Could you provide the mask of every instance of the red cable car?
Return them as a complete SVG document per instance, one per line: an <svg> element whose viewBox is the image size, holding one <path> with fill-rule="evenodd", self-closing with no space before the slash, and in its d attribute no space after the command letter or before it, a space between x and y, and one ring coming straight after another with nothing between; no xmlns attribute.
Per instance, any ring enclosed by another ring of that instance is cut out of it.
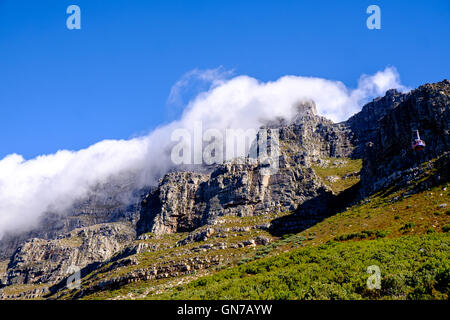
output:
<svg viewBox="0 0 450 320"><path fill-rule="evenodd" d="M426 145L424 141L420 139L419 132L420 131L416 130L416 134L417 136L415 140L413 141L412 145L412 149L415 151L420 151L424 149Z"/></svg>

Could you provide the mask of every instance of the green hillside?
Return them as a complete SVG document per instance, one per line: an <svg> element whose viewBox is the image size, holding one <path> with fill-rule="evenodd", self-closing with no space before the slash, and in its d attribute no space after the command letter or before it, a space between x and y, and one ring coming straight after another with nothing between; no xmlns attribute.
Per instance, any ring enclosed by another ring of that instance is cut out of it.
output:
<svg viewBox="0 0 450 320"><path fill-rule="evenodd" d="M397 196L396 192L385 198L379 194L371 198L369 202L351 208L327 219L309 229L298 234L285 237L283 251L289 250L289 252L247 263L227 271L223 271L215 275L199 279L185 286L180 286L167 293L149 298L166 299L362 299L366 298L399 299L447 299L450 277L450 223L450 212L443 204L450 202L450 191L447 184L392 202ZM380 266L382 281L381 290L367 290L366 282L370 275L365 272L370 265Z"/></svg>
<svg viewBox="0 0 450 320"><path fill-rule="evenodd" d="M450 185L446 183L419 192L415 189L421 180L401 189L390 188L379 192L339 213L333 215L297 234L273 235L261 226L281 217L288 216L291 212L277 212L261 216L241 217L224 216L219 219L214 234L204 241L190 243L180 246L175 244L185 238L188 233L179 233L160 236L148 234L145 240L137 240L136 244L147 245L158 249L135 254L104 265L83 277L81 290L85 290L81 299L448 299L450 272L450 233ZM328 176L336 176L340 178L328 185L337 193L355 184L359 178L360 161L347 159L338 166L330 159L330 165L314 168L325 183ZM176 271L161 278L134 281L111 288L99 289L99 285L107 281L149 270L188 263L197 259L204 267L183 272ZM381 273L381 289L369 290L366 284L368 277L367 268L372 265L379 266ZM80 290L62 290L57 298L67 299L79 298ZM246 241L263 237L268 242L262 245L237 246ZM435 171L426 171L425 176L434 176ZM195 230L201 232L209 227L205 226ZM201 249L216 247L220 249Z"/></svg>
<svg viewBox="0 0 450 320"><path fill-rule="evenodd" d="M178 287L167 293L152 297L152 299L363 299L367 298L396 299L447 299L450 276L450 259L449 243L450 237L448 233L437 233L420 236L415 235L392 239L382 239L343 243L332 242L315 247L309 247L248 263L212 276L201 278L183 287ZM369 290L366 284L368 277L367 268L372 265L379 265L382 280L380 290Z"/></svg>

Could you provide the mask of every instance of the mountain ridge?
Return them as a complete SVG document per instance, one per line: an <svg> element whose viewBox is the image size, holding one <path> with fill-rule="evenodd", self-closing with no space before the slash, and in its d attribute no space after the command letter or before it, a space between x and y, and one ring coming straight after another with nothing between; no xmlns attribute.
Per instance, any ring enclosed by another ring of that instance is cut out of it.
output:
<svg viewBox="0 0 450 320"><path fill-rule="evenodd" d="M363 106L362 110L344 122L334 123L316 113L314 102L308 101L298 105L298 116L290 123L280 119L269 123L260 129L267 131L269 138L271 128L279 128L280 152L279 171L269 176L265 175L261 164L248 162L240 163L229 162L216 166L209 172L174 171L165 175L155 187L135 191L135 204L124 204L117 200L112 207L107 201L89 200L70 217L49 219L46 223L63 223L49 232L35 231L28 234L0 241L3 258L10 256L6 269L0 277L0 285L5 287L23 285L39 286L32 290L19 293L27 297L57 296L67 278L66 269L74 263L81 267L83 276L122 260L115 268L139 264L130 257L140 252L170 250L157 242L151 245L142 241L149 235L149 239L174 235L177 247L190 246L226 232L214 226L222 219L253 219L267 222L251 227L263 234L236 243L236 249L267 245L273 236L290 232L299 232L393 184L406 189L410 180L427 178L420 182L421 189L409 191L414 193L449 181L449 165L450 81L444 80L437 83L424 85L405 94L390 89L385 95ZM192 267L182 263L160 269L144 270L141 276L129 277L96 287L101 290L126 284L131 279L152 279L160 274L176 275L190 272ZM419 156L410 149L411 130L420 130L422 138L428 143L424 153ZM353 169L341 176L319 176L320 168L339 168L347 167ZM221 258L215 257L196 264L203 266L198 270L205 270L220 263ZM338 191L332 186L350 178L345 191ZM362 171L354 171L352 164L362 157ZM430 168L424 170L418 164L430 162ZM95 251L104 252L104 255L91 255ZM40 252L40 259L31 253ZM116 243L105 239L119 239ZM36 236L45 238L27 240ZM99 235L94 231L100 227ZM37 258L44 262L36 263ZM86 232L91 235L82 237ZM432 176L425 176L432 171Z"/></svg>

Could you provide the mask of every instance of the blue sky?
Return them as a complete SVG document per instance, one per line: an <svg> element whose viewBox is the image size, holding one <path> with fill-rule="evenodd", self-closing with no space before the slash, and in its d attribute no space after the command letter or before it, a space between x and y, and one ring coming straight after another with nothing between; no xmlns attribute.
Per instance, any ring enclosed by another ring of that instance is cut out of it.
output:
<svg viewBox="0 0 450 320"><path fill-rule="evenodd" d="M11 153L19 153L29 158L63 149L78 150L104 139L121 139L143 134L175 117L167 103L171 87L187 72L193 69L210 69L222 66L224 70L234 70L236 75L245 74L264 81L274 80L286 74L319 77L341 81L354 88L361 73L371 74L391 65L396 67L404 85L411 87L448 78L450 45L449 40L450 1L233 1L194 1L122 1L0 0L0 159ZM81 9L82 30L66 29L66 7L76 3ZM366 9L371 3L381 7L381 30L367 30L366 25Z"/></svg>

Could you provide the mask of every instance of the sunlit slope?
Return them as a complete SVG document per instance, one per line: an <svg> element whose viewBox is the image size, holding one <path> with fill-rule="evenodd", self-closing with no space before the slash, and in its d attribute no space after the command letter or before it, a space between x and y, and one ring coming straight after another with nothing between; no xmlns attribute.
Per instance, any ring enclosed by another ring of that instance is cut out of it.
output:
<svg viewBox="0 0 450 320"><path fill-rule="evenodd" d="M361 205L357 205L324 221L301 233L287 237L283 249L290 251L268 258L260 259L174 289L167 293L149 298L166 299L359 299L370 298L393 299L447 299L450 277L450 223L450 210L442 204L450 202L450 191L447 185L394 201L395 193L386 198L380 195L372 196L371 201ZM368 290L366 283L369 276L366 272L369 265L378 265L381 271L381 290Z"/></svg>
<svg viewBox="0 0 450 320"><path fill-rule="evenodd" d="M395 299L448 299L450 264L449 246L450 212L450 185L446 183L416 193L412 192L417 184L401 189L390 188L379 192L297 234L286 234L281 237L276 237L256 227L291 213L278 213L266 216L241 218L237 217L224 217L221 227L229 233L219 241L228 243L227 249L215 251L199 251L193 255L220 255L224 259L212 267L171 278L131 283L112 290L101 291L86 295L83 299L126 298L141 299L357 299L372 298ZM168 250L165 258L164 251L150 254L137 255L140 267L153 265L159 260L168 262L167 257L183 259L182 249L219 242L218 238L212 237L206 241ZM356 161L350 160L343 167L331 165L322 167L320 174L323 179L330 175L342 177L358 169ZM368 278L367 269L371 265L380 266L382 283L381 290L368 290L366 284ZM260 236L269 239L268 244L230 249L232 244ZM101 281L110 276L111 272L99 271L82 281ZM126 273L137 267L130 266L113 272ZM176 239L170 240L168 235L167 241L177 241L185 235L177 235ZM431 176L436 172L430 171L425 174ZM338 193L337 185L330 184ZM75 297L73 292L65 298ZM352 174L351 180L358 175Z"/></svg>

